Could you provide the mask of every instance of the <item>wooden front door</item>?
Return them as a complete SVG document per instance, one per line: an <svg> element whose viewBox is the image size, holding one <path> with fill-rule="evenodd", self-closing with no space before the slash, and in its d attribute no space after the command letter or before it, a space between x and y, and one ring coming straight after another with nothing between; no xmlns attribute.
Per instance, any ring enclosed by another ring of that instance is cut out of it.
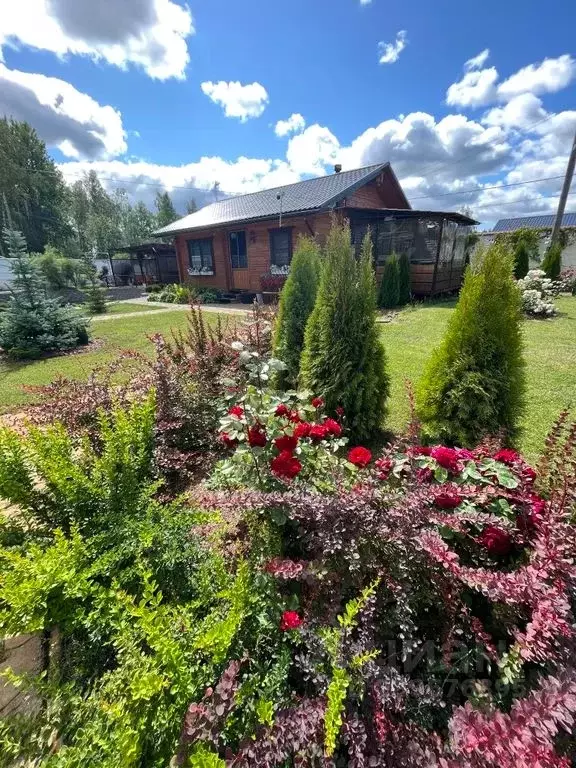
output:
<svg viewBox="0 0 576 768"><path fill-rule="evenodd" d="M228 231L228 246L231 269L232 281L232 290L248 290L250 286L248 263L247 240L247 234L246 230Z"/></svg>

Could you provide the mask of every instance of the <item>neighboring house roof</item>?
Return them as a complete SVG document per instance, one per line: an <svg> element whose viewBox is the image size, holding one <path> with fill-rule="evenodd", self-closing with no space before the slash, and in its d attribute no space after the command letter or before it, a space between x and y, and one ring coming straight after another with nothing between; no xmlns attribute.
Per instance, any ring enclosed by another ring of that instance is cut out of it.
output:
<svg viewBox="0 0 576 768"><path fill-rule="evenodd" d="M513 231L522 228L546 228L554 226L555 214L548 215L539 215L513 218L501 219L497 222L492 231L497 232ZM576 227L576 213L565 213L562 220L561 227Z"/></svg>
<svg viewBox="0 0 576 768"><path fill-rule="evenodd" d="M348 171L344 171L275 188L229 198L211 204L153 233L159 235L212 227L239 221L262 219L279 215L281 202L283 215L289 215L331 208L344 198L379 176L385 169L389 172L392 182L397 184L403 196L403 192L388 162ZM283 195L280 202L278 194Z"/></svg>

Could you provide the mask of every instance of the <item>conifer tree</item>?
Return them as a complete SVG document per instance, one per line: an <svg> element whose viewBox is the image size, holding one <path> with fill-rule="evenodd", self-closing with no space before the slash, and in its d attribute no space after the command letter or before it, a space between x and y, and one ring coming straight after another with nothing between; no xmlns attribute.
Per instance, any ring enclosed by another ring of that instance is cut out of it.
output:
<svg viewBox="0 0 576 768"><path fill-rule="evenodd" d="M517 279L521 279L525 277L529 270L529 258L530 254L528 245L524 239L519 238L514 247L514 275Z"/></svg>
<svg viewBox="0 0 576 768"><path fill-rule="evenodd" d="M503 243L495 243L485 252L478 254L467 270L458 303L451 317L443 341L433 354L418 390L418 412L427 432L436 439L466 446L476 445L484 437L502 433L511 440L518 432L518 425L524 403L525 379L521 332L522 313L520 291L513 277L513 254Z"/></svg>
<svg viewBox="0 0 576 768"><path fill-rule="evenodd" d="M410 302L411 298L411 279L410 262L407 253L402 253L399 257L398 261L399 275L399 305L404 306Z"/></svg>
<svg viewBox="0 0 576 768"><path fill-rule="evenodd" d="M387 309L395 308L399 305L400 291L400 285L399 264L397 255L393 252L386 260L380 286L378 305L382 308Z"/></svg>
<svg viewBox="0 0 576 768"><path fill-rule="evenodd" d="M376 293L371 240L368 235L363 241L361 258L357 261L351 242L349 225L334 223L327 240L321 277L315 304L306 328L300 375L301 384L315 394L323 397L328 413L334 413L339 405L343 407L353 440L364 440L375 435L382 423L389 386L384 352L376 323Z"/></svg>
<svg viewBox="0 0 576 768"><path fill-rule="evenodd" d="M561 243L555 241L548 249L542 264L542 269L546 274L547 277L553 280L556 280L560 274L561 270L561 258L563 249Z"/></svg>
<svg viewBox="0 0 576 768"><path fill-rule="evenodd" d="M299 239L291 264L289 275L281 291L273 344L274 355L285 363L287 368L278 374L278 384L282 387L294 387L297 383L306 325L316 298L320 273L320 249L316 241L306 236Z"/></svg>

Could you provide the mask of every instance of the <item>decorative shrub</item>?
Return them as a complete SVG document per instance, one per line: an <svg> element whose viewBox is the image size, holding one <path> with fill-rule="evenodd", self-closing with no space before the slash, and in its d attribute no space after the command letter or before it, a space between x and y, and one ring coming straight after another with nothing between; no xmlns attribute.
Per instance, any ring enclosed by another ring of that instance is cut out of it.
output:
<svg viewBox="0 0 576 768"><path fill-rule="evenodd" d="M86 289L87 300L86 307L91 314L102 314L107 312L107 296L106 291L94 274Z"/></svg>
<svg viewBox="0 0 576 768"><path fill-rule="evenodd" d="M384 350L380 341L375 312L376 302L371 240L368 236L364 239L361 258L357 261L351 243L349 226L334 223L329 234L325 250L324 263L315 305L306 327L304 348L301 361L300 379L302 386L324 398L327 412L332 415L342 406L347 416L347 425L354 440L364 440L376 433L381 425L389 389Z"/></svg>
<svg viewBox="0 0 576 768"><path fill-rule="evenodd" d="M411 299L411 271L409 258L406 252L400 254L398 259L399 279L399 305L403 306L409 303Z"/></svg>
<svg viewBox="0 0 576 768"><path fill-rule="evenodd" d="M189 304L196 301L197 295L194 287L184 284L169 284L160 291L149 295L148 300L168 303L183 304Z"/></svg>
<svg viewBox="0 0 576 768"><path fill-rule="evenodd" d="M278 374L278 383L282 386L295 386L298 378L306 324L314 306L320 273L320 250L318 245L313 239L300 237L291 264L290 273L281 291L273 345L274 355L285 363L285 369Z"/></svg>
<svg viewBox="0 0 576 768"><path fill-rule="evenodd" d="M576 295L576 268L569 268L562 271L558 280L558 286L560 291Z"/></svg>
<svg viewBox="0 0 576 768"><path fill-rule="evenodd" d="M544 270L530 270L523 279L518 281L519 288L522 292L522 309L525 314L532 317L549 317L554 316L557 312L555 305L550 300L558 291L559 286L546 277Z"/></svg>
<svg viewBox="0 0 576 768"><path fill-rule="evenodd" d="M521 333L521 304L520 291L512 275L513 264L511 254L502 244L496 243L478 257L467 270L457 307L451 317L442 344L433 354L418 389L418 413L428 432L446 441L472 446L484 436L504 433L510 440L518 431L518 421L523 409L525 383Z"/></svg>
<svg viewBox="0 0 576 768"><path fill-rule="evenodd" d="M261 290L267 292L278 293L282 290L287 278L288 272L280 274L269 272L261 275L260 280Z"/></svg>
<svg viewBox="0 0 576 768"><path fill-rule="evenodd" d="M529 270L529 265L530 253L528 244L525 239L519 238L516 243L514 249L514 276L519 280L525 277Z"/></svg>
<svg viewBox="0 0 576 768"><path fill-rule="evenodd" d="M3 230L7 246L9 264L14 276L11 288L12 295L6 309L0 316L0 348L10 357L17 359L37 358L48 352L65 351L87 343L89 339L87 319L72 307L62 305L58 299L47 297L43 287L42 279L37 266L26 251L26 244L21 234L11 230Z"/></svg>
<svg viewBox="0 0 576 768"><path fill-rule="evenodd" d="M549 246L543 261L542 262L542 269L546 274L547 277L552 280L556 280L559 276L561 272L561 260L563 248L562 244L560 242L556 242Z"/></svg>
<svg viewBox="0 0 576 768"><path fill-rule="evenodd" d="M380 288L378 304L381 308L391 309L397 307L400 302L400 282L399 263L397 255L393 252L387 259L385 263Z"/></svg>

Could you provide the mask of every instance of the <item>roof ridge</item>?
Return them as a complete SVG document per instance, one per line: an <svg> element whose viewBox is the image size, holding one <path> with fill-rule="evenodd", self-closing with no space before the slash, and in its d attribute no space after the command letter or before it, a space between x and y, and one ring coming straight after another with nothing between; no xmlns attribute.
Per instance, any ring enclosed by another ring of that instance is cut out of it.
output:
<svg viewBox="0 0 576 768"><path fill-rule="evenodd" d="M205 208L231 200L236 200L265 192L272 192L276 190L298 185L329 178L333 176L341 176L344 174L360 171L366 171L379 167L383 168L389 164L388 160L387 162L373 164L350 169L345 171L344 170L337 173L327 174L323 176L317 176L291 183L263 189L239 195L231 195L209 204Z"/></svg>

